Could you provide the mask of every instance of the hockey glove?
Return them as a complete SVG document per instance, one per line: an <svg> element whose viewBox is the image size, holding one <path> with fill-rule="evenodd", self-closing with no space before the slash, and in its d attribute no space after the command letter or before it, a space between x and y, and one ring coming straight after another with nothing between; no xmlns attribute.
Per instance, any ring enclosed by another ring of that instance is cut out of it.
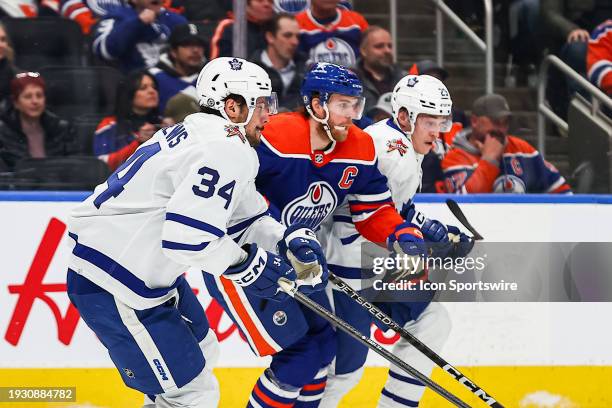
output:
<svg viewBox="0 0 612 408"><path fill-rule="evenodd" d="M451 244L451 248L447 255L454 258L466 257L471 251L475 243L475 241L465 234L460 231L458 227L447 225L448 234L448 238Z"/></svg>
<svg viewBox="0 0 612 408"><path fill-rule="evenodd" d="M252 294L256 296L270 299L276 301L284 301L289 296L281 290L277 283L278 279L283 277L295 282L296 276L295 270L280 257L272 253L257 247L257 244L247 244L242 247L248 254L247 259L241 263L228 268L223 275L238 285L243 287L245 292Z"/></svg>
<svg viewBox="0 0 612 408"><path fill-rule="evenodd" d="M426 274L426 247L424 241L422 232L412 223L405 222L398 225L393 233L388 237L387 244L388 249L392 251L392 255L397 261L398 269L392 273L391 281L422 279Z"/></svg>
<svg viewBox="0 0 612 408"><path fill-rule="evenodd" d="M288 227L284 234L284 238L277 244L279 253L285 261L291 264L295 270L297 275L296 283L300 291L307 294L324 289L328 278L328 270L326 261L321 247L313 231L300 224L296 224Z"/></svg>

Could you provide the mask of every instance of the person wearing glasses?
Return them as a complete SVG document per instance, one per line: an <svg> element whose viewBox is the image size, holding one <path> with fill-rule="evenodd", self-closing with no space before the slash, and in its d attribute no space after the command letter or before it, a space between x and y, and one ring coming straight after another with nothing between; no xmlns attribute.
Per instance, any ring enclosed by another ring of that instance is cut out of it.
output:
<svg viewBox="0 0 612 408"><path fill-rule="evenodd" d="M45 82L39 73L35 72L18 73L10 82L10 103L6 110L0 115L0 158L6 165L8 170L12 170L18 161L25 158L43 158L51 156L66 156L77 152L74 129L70 123L46 109Z"/></svg>
<svg viewBox="0 0 612 408"><path fill-rule="evenodd" d="M158 111L159 99L157 84L153 76L145 71L136 71L127 76L125 80L119 83L116 96L115 114L104 118L98 125L94 137L93 153L108 165L112 172L129 157L141 144L150 139L159 128L162 120Z"/></svg>

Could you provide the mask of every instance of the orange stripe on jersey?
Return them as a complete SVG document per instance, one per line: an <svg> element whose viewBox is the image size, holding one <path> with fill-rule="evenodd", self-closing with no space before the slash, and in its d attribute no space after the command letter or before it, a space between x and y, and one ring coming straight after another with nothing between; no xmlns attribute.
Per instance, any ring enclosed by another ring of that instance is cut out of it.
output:
<svg viewBox="0 0 612 408"><path fill-rule="evenodd" d="M104 128L105 128L116 123L116 119L115 116L108 116L104 118L103 118L97 126L95 132L96 133L97 133Z"/></svg>
<svg viewBox="0 0 612 408"><path fill-rule="evenodd" d="M291 112L293 113L283 113L272 116L269 123L265 125L263 132L263 136L267 142L271 144L274 148L282 154L292 154L311 155L310 138L310 124L308 119L301 113ZM354 125L349 128L347 137L345 141L337 143L333 151L326 154L326 160L352 160L373 162L376 157L375 147L371 136Z"/></svg>
<svg viewBox="0 0 612 408"><path fill-rule="evenodd" d="M276 353L276 351L263 337L244 306L237 292L233 282L225 277L221 277L219 279L223 286L224 290L238 315L235 317L240 319L254 343L260 356L271 355Z"/></svg>
<svg viewBox="0 0 612 408"><path fill-rule="evenodd" d="M358 232L368 240L385 247L387 239L394 231L397 226L404 221L394 207L388 205L381 208L364 221L355 222L354 224Z"/></svg>
<svg viewBox="0 0 612 408"><path fill-rule="evenodd" d="M409 234L420 238L423 239L423 237L422 233L418 228L412 227L405 227L395 232L395 235L398 236L404 234Z"/></svg>
<svg viewBox="0 0 612 408"><path fill-rule="evenodd" d="M321 382L323 383L312 384L308 384L302 387L302 390L309 391L315 391L324 389L326 386L326 382Z"/></svg>
<svg viewBox="0 0 612 408"><path fill-rule="evenodd" d="M508 135L507 137L508 141L506 146L503 153L535 153L536 149L527 142L517 137Z"/></svg>
<svg viewBox="0 0 612 408"><path fill-rule="evenodd" d="M571 189L569 185L565 183L566 184L564 184L550 192L551 194L562 193L570 191Z"/></svg>
<svg viewBox="0 0 612 408"><path fill-rule="evenodd" d="M390 199L389 201L381 203L367 204L349 204L349 207L352 212L358 212L368 210L375 210L385 205L393 203Z"/></svg>

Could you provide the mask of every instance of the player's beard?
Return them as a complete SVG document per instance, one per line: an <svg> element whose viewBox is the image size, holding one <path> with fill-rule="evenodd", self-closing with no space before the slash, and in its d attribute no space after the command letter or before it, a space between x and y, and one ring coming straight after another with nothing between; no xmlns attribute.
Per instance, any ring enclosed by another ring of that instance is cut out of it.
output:
<svg viewBox="0 0 612 408"><path fill-rule="evenodd" d="M256 127L251 131L245 129L245 132L246 138L249 143L252 147L256 147L260 144L261 134L264 128L263 126L259 127Z"/></svg>

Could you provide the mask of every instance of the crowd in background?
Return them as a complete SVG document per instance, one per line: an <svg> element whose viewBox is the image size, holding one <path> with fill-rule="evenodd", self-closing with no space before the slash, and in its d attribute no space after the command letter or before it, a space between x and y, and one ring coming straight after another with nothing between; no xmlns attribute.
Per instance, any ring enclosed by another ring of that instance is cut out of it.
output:
<svg viewBox="0 0 612 408"><path fill-rule="evenodd" d="M106 164L112 172L160 128L181 121L189 114L199 111L196 100L195 85L200 68L210 59L232 55L233 14L231 0L0 0L0 15L8 18L0 28L0 174L10 174L18 169L20 160L75 155L93 155ZM347 0L247 0L247 58L263 67L269 74L282 110L291 111L301 108L300 87L304 74L312 62L327 61L353 68L363 82L366 101L365 117L356 124L363 128L374 122L391 116L391 92L398 80L407 74L430 74L445 82L450 73L429 59L401 65L394 61L392 37L386 28L370 24ZM554 53L610 96L612 87L612 0L514 0L494 3L498 36L506 41L510 60L517 68L515 80L521 85L532 85L538 81L531 78L544 53ZM489 95L474 101L473 106L453 106L453 130L447 134L441 134L435 152L425 158L422 192L568 192L569 188L565 182L551 184L546 181L556 170L541 157L532 182L515 180L509 176L499 183L499 173L505 173L503 155L516 149L531 154L538 154L528 143L508 134L512 111L502 95ZM84 119L76 111L62 110L65 118L49 109L51 78L45 78L43 66L20 66L20 51L11 45L23 34L10 30L14 18L27 19L31 27L53 18L77 23L86 50L81 58L84 66L106 66L118 71L112 108L87 118L97 126L75 126ZM580 88L555 71L551 71L548 97L555 112L565 118L570 96ZM448 1L448 5L478 34L482 33L482 1ZM9 182L0 188L16 188Z"/></svg>

